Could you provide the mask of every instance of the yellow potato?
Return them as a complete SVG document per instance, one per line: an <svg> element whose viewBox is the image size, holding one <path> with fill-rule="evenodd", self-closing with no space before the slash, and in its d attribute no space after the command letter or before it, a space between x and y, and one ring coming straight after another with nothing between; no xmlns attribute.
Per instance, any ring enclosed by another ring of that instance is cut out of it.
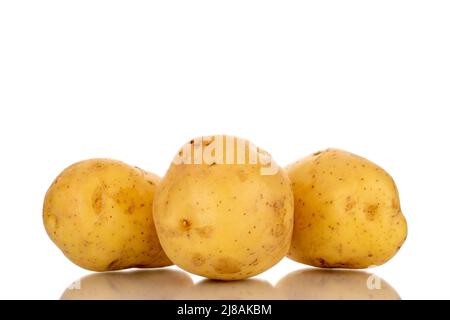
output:
<svg viewBox="0 0 450 320"><path fill-rule="evenodd" d="M95 271L116 270L135 267L160 267L172 264L163 251L158 240L152 217L152 207L154 191L160 178L152 174L118 161L107 159L93 159L77 163L65 169L55 180L47 192L44 200L43 217L45 227L48 234L52 240L71 261L83 268Z"/></svg>
<svg viewBox="0 0 450 320"><path fill-rule="evenodd" d="M285 172L275 164L267 153L242 139L224 136L198 138L186 144L175 158L166 175L158 186L154 202L154 217L156 227L161 244L169 258L178 266L192 273L213 279L230 280L243 279L261 273L277 263L287 252L292 234L293 220L293 198L289 180ZM252 161L256 158L261 159L256 164Z"/></svg>
<svg viewBox="0 0 450 320"><path fill-rule="evenodd" d="M275 288L289 300L400 300L400 296L387 282L375 275L360 271L342 270L322 270L318 269L312 270L308 269L294 272L283 277L277 284Z"/></svg>
<svg viewBox="0 0 450 320"><path fill-rule="evenodd" d="M292 184L295 202L294 227L292 242L287 256L296 261L317 267L332 268L364 268L383 264L395 255L405 241L407 234L407 223L401 211L397 188L391 176L378 166L363 158L341 150L329 149L314 154L287 167L287 171Z"/></svg>
<svg viewBox="0 0 450 320"><path fill-rule="evenodd" d="M187 290L193 286L192 280L188 274L180 271L166 269L168 270L143 270L128 272L111 272L91 274L75 282L69 286L61 296L61 300L170 300L177 296L180 291Z"/></svg>

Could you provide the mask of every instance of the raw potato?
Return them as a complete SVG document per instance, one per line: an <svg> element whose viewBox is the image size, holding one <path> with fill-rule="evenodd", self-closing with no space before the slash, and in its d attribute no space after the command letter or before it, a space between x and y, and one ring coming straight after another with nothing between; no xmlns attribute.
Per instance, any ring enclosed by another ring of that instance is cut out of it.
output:
<svg viewBox="0 0 450 320"><path fill-rule="evenodd" d="M95 271L116 270L135 267L143 268L168 266L172 264L163 251L158 240L152 217L152 207L154 191L160 178L152 174L118 161L107 159L93 159L77 163L65 169L55 180L46 193L43 212L43 219L46 230L51 239L71 261L83 268Z"/></svg>
<svg viewBox="0 0 450 320"><path fill-rule="evenodd" d="M143 270L128 272L118 272L96 273L85 277L73 283L61 296L61 300L172 300L178 295L180 291L188 290L194 285L189 275L183 272L174 270L166 269L168 270Z"/></svg>
<svg viewBox="0 0 450 320"><path fill-rule="evenodd" d="M293 224L293 198L289 180L284 170L272 162L273 174L262 174L262 168L267 166L261 163L253 164L249 160L253 156L268 156L263 150L250 148L248 141L232 137L216 136L193 140L181 149L193 154L226 139L233 141L234 150L231 143L225 143L223 149L217 147L217 155L223 150L223 156L219 161L209 162L202 158L199 164L173 162L157 189L154 204L154 217L156 227L161 244L169 258L178 266L192 273L213 279L230 280L244 279L258 274L270 268L285 256L289 247ZM232 164L226 164L223 160L232 154L240 143L245 143L245 161L241 165L236 155Z"/></svg>
<svg viewBox="0 0 450 320"><path fill-rule="evenodd" d="M292 242L288 255L293 260L316 267L333 268L364 268L383 264L395 255L405 241L407 234L407 223L401 211L397 188L391 176L378 166L363 158L341 150L329 149L314 154L291 165L287 169L294 193L295 209L294 228Z"/></svg>
<svg viewBox="0 0 450 320"><path fill-rule="evenodd" d="M281 292L288 300L400 300L400 296L387 282L375 275L360 271L346 270L333 270L307 269L294 272L287 275L280 280L275 288Z"/></svg>

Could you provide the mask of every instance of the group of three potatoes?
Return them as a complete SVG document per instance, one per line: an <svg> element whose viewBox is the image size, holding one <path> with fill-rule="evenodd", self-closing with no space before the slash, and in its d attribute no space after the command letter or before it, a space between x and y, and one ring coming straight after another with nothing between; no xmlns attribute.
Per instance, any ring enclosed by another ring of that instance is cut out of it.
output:
<svg viewBox="0 0 450 320"><path fill-rule="evenodd" d="M400 208L398 191L392 177L378 166L362 157L337 149L330 149L313 154L290 165L284 169L279 167L268 153L246 140L229 136L210 136L191 140L182 147L163 178L116 160L95 159L78 162L67 168L55 179L46 194L43 211L44 225L49 236L70 260L84 268L96 271L161 267L175 264L185 270L211 279L236 280L254 276L270 268L286 256L298 262L318 267L359 269L382 264L393 257L406 239L407 225Z"/></svg>

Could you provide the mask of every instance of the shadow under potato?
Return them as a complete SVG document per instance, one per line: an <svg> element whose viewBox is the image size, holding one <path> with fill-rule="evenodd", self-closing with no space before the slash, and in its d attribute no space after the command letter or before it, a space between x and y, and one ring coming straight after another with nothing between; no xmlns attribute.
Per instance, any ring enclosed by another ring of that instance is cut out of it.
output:
<svg viewBox="0 0 450 320"><path fill-rule="evenodd" d="M361 271L345 270L302 269L289 274L284 277L277 283L276 288L281 293L289 300L401 300L399 294L385 281L376 275Z"/></svg>

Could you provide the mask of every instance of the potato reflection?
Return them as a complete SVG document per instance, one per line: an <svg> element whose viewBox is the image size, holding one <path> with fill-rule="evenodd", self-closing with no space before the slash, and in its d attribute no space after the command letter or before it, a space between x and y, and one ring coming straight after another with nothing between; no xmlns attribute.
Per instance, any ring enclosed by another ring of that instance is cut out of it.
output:
<svg viewBox="0 0 450 320"><path fill-rule="evenodd" d="M143 300L160 299L162 300L171 299L182 290L191 287L193 283L191 278L187 273L174 270L167 269L165 270L150 270L101 273L92 274L82 278L62 293L61 300L125 300L136 299Z"/></svg>
<svg viewBox="0 0 450 320"><path fill-rule="evenodd" d="M227 281L204 280L198 283L194 286L183 291L175 299L202 300L260 300L281 299L283 298L280 293L276 291L274 287L269 282L256 279L252 279L248 280L232 281L225 282Z"/></svg>
<svg viewBox="0 0 450 320"><path fill-rule="evenodd" d="M399 300L400 296L387 282L375 275L366 272L345 270L331 270L307 269L290 273L284 277L277 283L276 288L286 296L289 300Z"/></svg>

